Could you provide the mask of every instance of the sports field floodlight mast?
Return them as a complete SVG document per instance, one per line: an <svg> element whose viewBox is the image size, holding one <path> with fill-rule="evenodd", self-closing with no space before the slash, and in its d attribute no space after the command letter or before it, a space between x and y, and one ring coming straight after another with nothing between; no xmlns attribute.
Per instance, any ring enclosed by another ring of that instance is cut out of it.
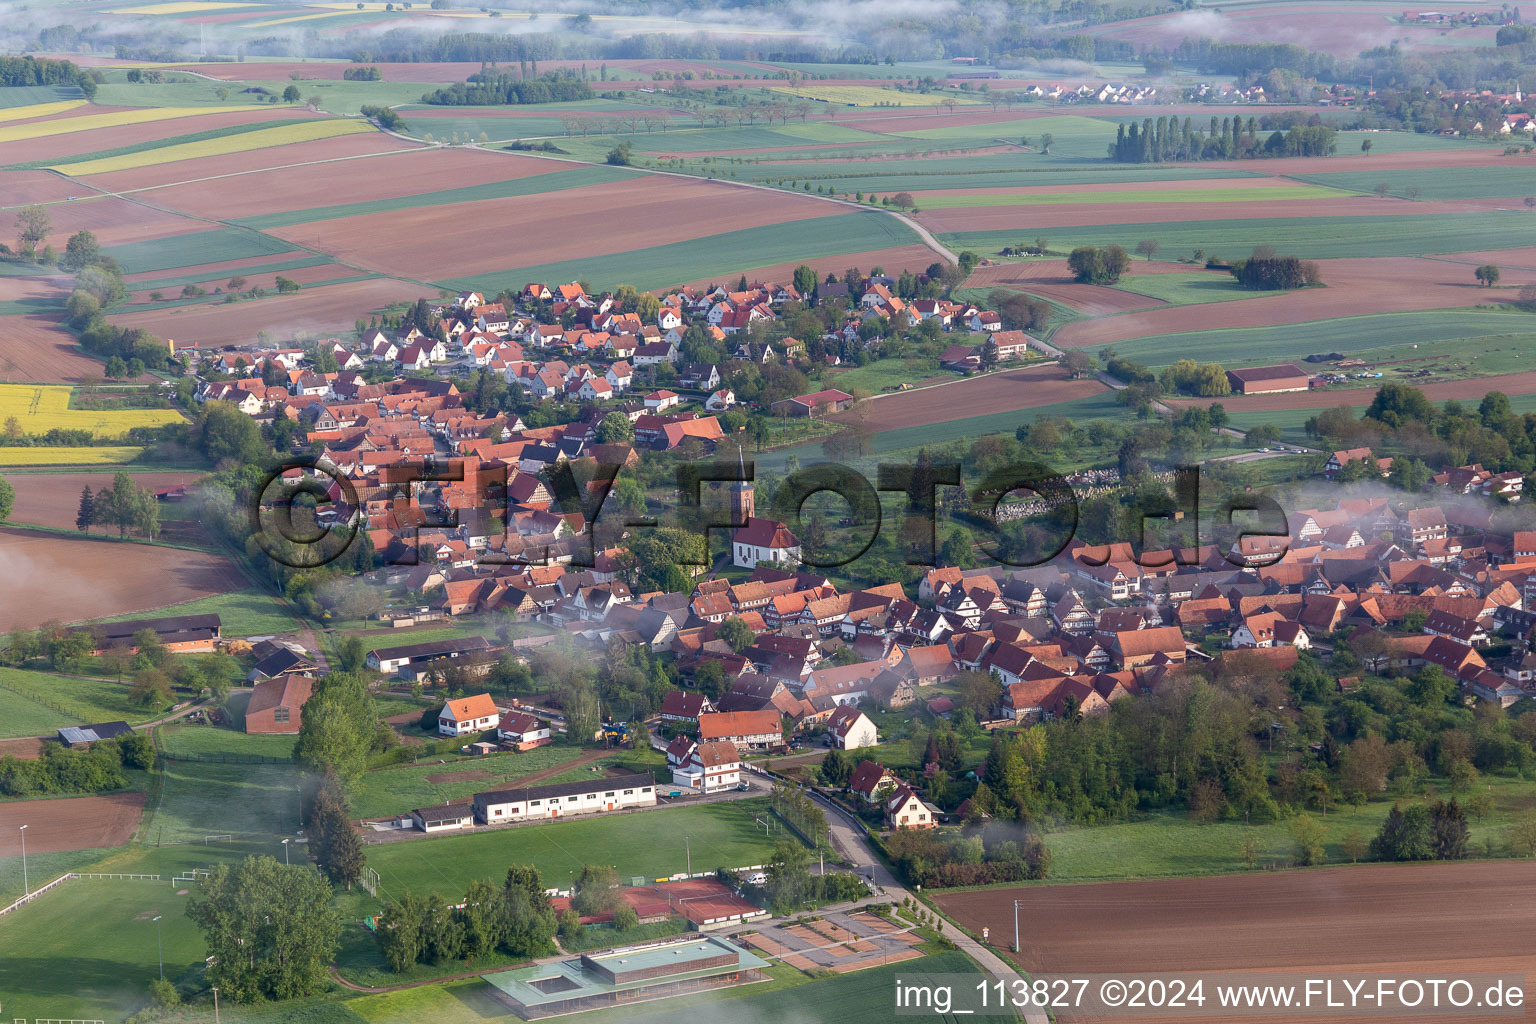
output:
<svg viewBox="0 0 1536 1024"><path fill-rule="evenodd" d="M159 960L160 978L162 982L165 981L163 959L163 942L162 927L160 923L162 920L162 915L157 915L152 919L157 925L157 944Z"/></svg>
<svg viewBox="0 0 1536 1024"><path fill-rule="evenodd" d="M21 849L23 866L24 882L24 895L30 895L30 891L27 876L25 838L25 831L29 826L24 824L19 826L19 830L21 838Z"/></svg>
<svg viewBox="0 0 1536 1024"><path fill-rule="evenodd" d="M281 840L281 842L284 847L285 859L285 866L290 866L289 855L289 845L290 841L287 837Z"/></svg>

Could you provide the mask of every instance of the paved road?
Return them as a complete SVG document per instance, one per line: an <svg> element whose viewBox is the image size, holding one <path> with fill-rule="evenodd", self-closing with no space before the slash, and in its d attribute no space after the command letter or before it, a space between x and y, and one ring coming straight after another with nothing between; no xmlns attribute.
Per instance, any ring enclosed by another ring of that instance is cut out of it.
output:
<svg viewBox="0 0 1536 1024"><path fill-rule="evenodd" d="M871 850L861 827L840 806L810 790L811 797L826 810L833 847L861 874L872 879L884 897L899 903L911 894ZM1017 976L1017 969L997 955L991 948L972 938L951 921L944 934L989 973L1005 976ZM1048 1017L1042 1009L1032 1007L1024 1009L1023 1014L1028 1024L1048 1024Z"/></svg>

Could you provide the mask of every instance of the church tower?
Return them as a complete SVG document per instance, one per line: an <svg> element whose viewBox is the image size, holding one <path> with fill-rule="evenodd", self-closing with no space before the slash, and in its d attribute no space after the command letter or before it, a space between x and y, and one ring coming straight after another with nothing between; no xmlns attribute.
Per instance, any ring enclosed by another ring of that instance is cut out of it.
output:
<svg viewBox="0 0 1536 1024"><path fill-rule="evenodd" d="M743 456L739 448L738 452L739 478L731 487L730 509L733 522L743 526L750 525L750 521L755 515L754 487L746 478Z"/></svg>

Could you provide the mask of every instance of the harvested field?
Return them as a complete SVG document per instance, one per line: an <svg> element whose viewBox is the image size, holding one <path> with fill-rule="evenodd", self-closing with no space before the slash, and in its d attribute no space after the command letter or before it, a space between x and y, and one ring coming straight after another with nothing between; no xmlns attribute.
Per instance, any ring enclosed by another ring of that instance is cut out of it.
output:
<svg viewBox="0 0 1536 1024"><path fill-rule="evenodd" d="M393 279L375 279L326 286L289 295L273 295L240 303L237 314L221 302L120 314L109 318L112 323L126 327L142 327L177 342L178 347L216 347L251 343L258 325L278 343L300 330L324 332L351 330L356 318L395 302L437 297L436 290Z"/></svg>
<svg viewBox="0 0 1536 1024"><path fill-rule="evenodd" d="M858 417L876 432L1037 407L1097 394L1106 390L1105 385L1094 379L1071 380L1064 369L1052 363L997 373L897 394L877 396L855 410L832 418L846 423Z"/></svg>
<svg viewBox="0 0 1536 1024"><path fill-rule="evenodd" d="M940 209L921 207L917 220L936 233L1017 229L1023 231L1058 229L1064 227L1170 222L1188 219L1195 212L1190 203L1148 203L1132 204L1083 202L1054 205L1033 204ZM1486 204L1474 204L1463 201L1413 202L1343 194L1336 198L1257 201L1223 204L1218 197L1198 207L1201 218L1220 217L1224 214L1245 219L1404 216L1463 213Z"/></svg>
<svg viewBox="0 0 1536 1024"><path fill-rule="evenodd" d="M1065 260L1037 260L1027 262L978 267L965 282L966 288L1005 288L1023 291L1061 304L1093 317L1111 316L1131 310L1164 305L1159 300L1110 287L1077 283L1068 270ZM1187 269L1180 265L1151 262L1134 264L1133 273L1161 273Z"/></svg>
<svg viewBox="0 0 1536 1024"><path fill-rule="evenodd" d="M73 129L56 134L5 142L6 158L11 164L54 160L153 142L157 140L233 126L269 121L276 122L314 116L307 108L279 107L219 111L215 108L163 120L140 123L117 123L95 120L88 122L96 127Z"/></svg>
<svg viewBox="0 0 1536 1024"><path fill-rule="evenodd" d="M48 383L55 382L78 382L88 377L101 378L103 365L100 361L84 355L76 346L75 339L62 328L53 316L45 314L25 314L0 317L0 380L14 382Z"/></svg>
<svg viewBox="0 0 1536 1024"><path fill-rule="evenodd" d="M55 174L41 170L4 172L6 194L5 205L18 206L35 203L50 203L64 200L80 191L77 186Z"/></svg>
<svg viewBox="0 0 1536 1024"><path fill-rule="evenodd" d="M286 169L257 170L242 175L237 190L224 180L175 185L155 190L154 203L195 216L234 220L272 213L326 207L344 199L346 203L371 202L451 188L467 187L557 171L568 165L532 158L463 149L404 149L361 166L353 160L307 167L301 175ZM180 179L182 167L170 172ZM92 178L97 182L118 176ZM296 153L299 147L286 147Z"/></svg>
<svg viewBox="0 0 1536 1024"><path fill-rule="evenodd" d="M128 842L138 825L146 800L142 791L89 797L8 802L4 804L6 821L27 825L26 847L28 855L121 846ZM0 829L0 857L18 856L21 849L20 832L14 828Z"/></svg>
<svg viewBox="0 0 1536 1024"><path fill-rule="evenodd" d="M146 167L94 175L88 185L110 192L129 192L148 189L158 190L176 185L244 175L259 171L310 164L315 161L343 160L420 148L413 144L383 133L374 132L318 140L244 153L204 157L179 162L173 169ZM227 182L208 186L216 192L228 195L240 191ZM314 167L306 167L303 175L313 173Z"/></svg>
<svg viewBox="0 0 1536 1024"><path fill-rule="evenodd" d="M935 902L974 932L990 927L999 954L1014 960L1036 976L1069 976L1074 972L1137 973L1261 970L1336 972L1356 968L1373 974L1455 977L1457 973L1536 970L1536 940L1528 926L1527 900L1536 895L1536 864L1523 861L1383 865L1121 883L1032 887L935 894ZM1012 934L1012 901L1018 898L1023 922L1023 954L1010 954L1002 946ZM1456 1021L1508 1018L1455 1016Z"/></svg>
<svg viewBox="0 0 1536 1024"><path fill-rule="evenodd" d="M0 572L9 583L0 593L0 620L10 628L30 629L50 620L71 622L146 611L226 592L246 585L238 569L218 554L141 544L113 542L7 529L0 530Z"/></svg>
<svg viewBox="0 0 1536 1024"><path fill-rule="evenodd" d="M1536 271L1536 247L1516 248L1518 249L1489 250L1441 255L1433 258L1444 261L1462 263L1474 266L1490 263L1507 270ZM1521 275L1522 278L1531 275Z"/></svg>
<svg viewBox="0 0 1536 1024"><path fill-rule="evenodd" d="M921 273L939 258L927 245L916 244L906 246L796 261L743 270L750 281L771 282L789 282L792 278L794 269L803 263L812 267L822 279L828 272L840 274L851 266L870 271L877 266L894 276L905 270ZM721 283L721 278L691 282L691 286L698 287Z"/></svg>
<svg viewBox="0 0 1536 1024"><path fill-rule="evenodd" d="M587 258L689 240L710 232L712 225L728 224L735 230L825 216L829 207L820 201L761 190L744 190L677 178L651 178L570 189L557 204L535 195L343 218L273 230L279 237L385 273L419 279L446 280L491 270ZM423 247L418 240L435 235L444 223L492 223L499 230L469 234L449 248Z"/></svg>
<svg viewBox="0 0 1536 1024"><path fill-rule="evenodd" d="M1297 323L1379 312L1452 308L1490 301L1510 301L1514 294L1480 288L1464 265L1417 257L1392 257L1376 259L1318 260L1326 287L1305 289L1281 295L1151 310L1064 325L1050 339L1060 348L1083 348L1163 334L1250 326ZM1132 272L1140 273L1143 264L1136 263Z"/></svg>
<svg viewBox="0 0 1536 1024"><path fill-rule="evenodd" d="M8 521L73 529L82 487L89 486L94 492L110 487L115 473L98 471L73 473L25 473L8 475L7 480L13 487L16 498ZM151 490L194 483L202 475L196 472L133 473L132 478L137 486ZM173 506L163 513L168 519L173 517Z"/></svg>
<svg viewBox="0 0 1536 1024"><path fill-rule="evenodd" d="M47 209L52 223L48 241L62 253L69 236L78 230L91 230L103 247L154 239L206 229L207 224L174 214L152 209L125 199L114 197L87 197L78 202L52 205Z"/></svg>

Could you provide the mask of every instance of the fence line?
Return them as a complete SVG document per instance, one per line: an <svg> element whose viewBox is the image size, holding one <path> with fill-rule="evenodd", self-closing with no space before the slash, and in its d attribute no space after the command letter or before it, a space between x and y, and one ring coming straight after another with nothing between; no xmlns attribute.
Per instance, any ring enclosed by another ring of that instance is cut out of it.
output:
<svg viewBox="0 0 1536 1024"><path fill-rule="evenodd" d="M14 911L35 899L42 894L58 886L71 878L76 877L75 873L66 873L36 890L31 891L8 906L0 909L0 916Z"/></svg>
<svg viewBox="0 0 1536 1024"><path fill-rule="evenodd" d="M121 880L145 880L160 881L162 877L158 874L130 873L72 873L70 877Z"/></svg>

